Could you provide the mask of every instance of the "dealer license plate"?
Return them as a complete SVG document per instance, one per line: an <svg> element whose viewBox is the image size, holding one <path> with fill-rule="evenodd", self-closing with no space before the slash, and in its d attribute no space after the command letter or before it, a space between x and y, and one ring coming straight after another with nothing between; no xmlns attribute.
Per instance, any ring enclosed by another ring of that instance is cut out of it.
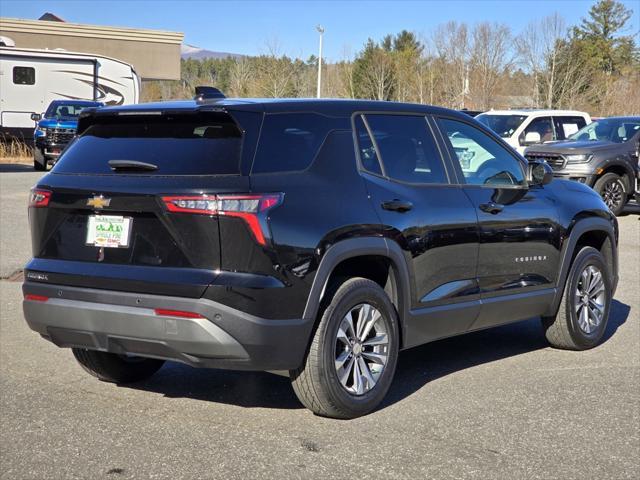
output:
<svg viewBox="0 0 640 480"><path fill-rule="evenodd" d="M108 215L93 215L88 217L86 243L93 246L111 248L128 248L132 222L132 218L128 217Z"/></svg>

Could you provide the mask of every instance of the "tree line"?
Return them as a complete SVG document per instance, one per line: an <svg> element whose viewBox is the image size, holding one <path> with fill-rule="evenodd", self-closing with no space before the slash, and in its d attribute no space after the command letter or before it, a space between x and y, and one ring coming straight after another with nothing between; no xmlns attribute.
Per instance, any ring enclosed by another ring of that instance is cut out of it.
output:
<svg viewBox="0 0 640 480"><path fill-rule="evenodd" d="M322 97L372 99L424 103L459 109L481 110L524 107L581 109L599 116L640 113L640 53L636 40L638 33L627 34L632 11L616 0L598 0L578 25L568 26L558 13L530 22L522 32L514 33L508 25L492 22L481 22L473 25L452 21L438 26L425 37L405 30L378 40L369 39L353 58L346 51L343 60L323 64ZM271 43L266 54L203 60L183 59L181 63L181 80L144 82L143 101L191 97L196 85L214 85L232 97L315 97L318 58L314 56L304 60L282 54L277 44Z"/></svg>

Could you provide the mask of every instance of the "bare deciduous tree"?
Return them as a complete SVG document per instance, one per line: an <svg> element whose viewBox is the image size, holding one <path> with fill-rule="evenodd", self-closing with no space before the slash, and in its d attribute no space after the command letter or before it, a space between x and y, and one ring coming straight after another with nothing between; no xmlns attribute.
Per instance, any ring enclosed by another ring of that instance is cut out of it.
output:
<svg viewBox="0 0 640 480"><path fill-rule="evenodd" d="M487 110L491 107L493 98L500 76L513 65L514 58L511 52L511 31L506 25L494 23L483 22L475 26L472 35L471 63L474 77L476 81L474 90L476 90L479 98L477 103L482 109Z"/></svg>

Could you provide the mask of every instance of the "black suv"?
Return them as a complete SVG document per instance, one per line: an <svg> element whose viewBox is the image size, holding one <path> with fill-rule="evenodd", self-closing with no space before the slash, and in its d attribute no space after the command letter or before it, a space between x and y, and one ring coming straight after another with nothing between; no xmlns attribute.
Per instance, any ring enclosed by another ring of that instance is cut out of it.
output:
<svg viewBox="0 0 640 480"><path fill-rule="evenodd" d="M640 131L640 117L611 117L596 121L584 127L564 141L536 145L526 149L525 155L528 160L544 160L554 169L554 176L572 180L588 185L601 195L608 207L617 215L621 213L629 199L638 192L637 180L639 171Z"/></svg>
<svg viewBox="0 0 640 480"><path fill-rule="evenodd" d="M29 212L34 257L25 267L23 314L31 328L60 347L71 347L80 364L99 379L118 383L140 381L155 373L167 359L199 367L289 371L295 393L306 407L321 415L348 419L372 411L383 399L393 378L399 351L441 338L539 316L552 346L580 350L595 346L603 337L617 280L617 222L599 196L582 184L553 179L546 162L528 164L495 134L465 114L430 106L366 101L314 100L236 100L201 96L199 100L103 108L80 116L78 135L49 174L41 178L31 195Z"/></svg>

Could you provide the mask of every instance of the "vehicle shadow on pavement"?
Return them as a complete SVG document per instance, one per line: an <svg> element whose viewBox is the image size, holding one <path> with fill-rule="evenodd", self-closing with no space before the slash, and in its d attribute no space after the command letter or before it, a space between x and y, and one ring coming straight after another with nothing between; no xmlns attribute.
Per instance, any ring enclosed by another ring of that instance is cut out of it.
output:
<svg viewBox="0 0 640 480"><path fill-rule="evenodd" d="M468 368L549 347L538 318L438 341L408 350L400 354L394 381L386 398L380 408L384 408L402 400L436 379ZM132 388L157 393L169 398L189 398L250 408L264 408L291 409L302 408L293 391L287 377L264 372L243 372L193 368L169 361L155 376L146 381L134 384L121 385L122 388ZM612 305L609 323L603 341L607 341L628 318L631 307L614 299Z"/></svg>
<svg viewBox="0 0 640 480"><path fill-rule="evenodd" d="M34 172L34 169L32 165L13 163L0 163L0 173L9 173L30 172Z"/></svg>
<svg viewBox="0 0 640 480"><path fill-rule="evenodd" d="M479 365L501 360L510 357L550 347L544 335L540 320L536 317L525 321L442 340L411 349L400 355L396 376L388 394L380 408L384 408L401 400L418 390L428 383L441 377ZM630 307L614 299L612 303L609 321L602 342L608 341L622 324L626 322L630 312ZM579 356L579 352L572 352Z"/></svg>

